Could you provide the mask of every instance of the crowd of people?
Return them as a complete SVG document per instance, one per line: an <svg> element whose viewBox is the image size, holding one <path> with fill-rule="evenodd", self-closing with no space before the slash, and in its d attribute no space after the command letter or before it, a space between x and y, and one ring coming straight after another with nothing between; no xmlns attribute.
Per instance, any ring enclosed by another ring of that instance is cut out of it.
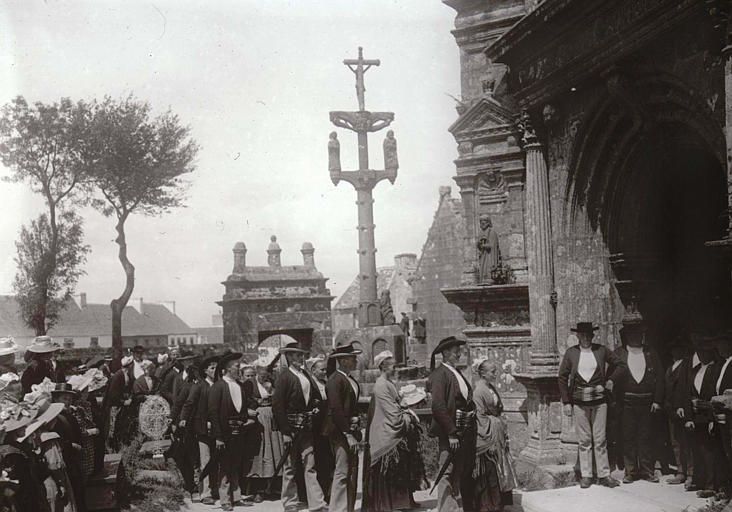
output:
<svg viewBox="0 0 732 512"><path fill-rule="evenodd" d="M659 483L658 471L669 476L668 484L685 485L686 491L694 491L701 497L730 498L732 448L724 410L710 399L732 389L732 332L726 332L712 336L696 334L678 337L670 343L671 363L665 368L658 352L647 343L645 325L641 322L629 322L620 330L621 345L613 351L592 341L598 328L590 322L581 322L573 329L580 343L566 349L559 371L559 386L565 414L573 419L578 441L578 461L581 488L588 488L595 482L608 487L621 485L609 475L614 467L623 470L622 484L629 484L637 480Z"/></svg>

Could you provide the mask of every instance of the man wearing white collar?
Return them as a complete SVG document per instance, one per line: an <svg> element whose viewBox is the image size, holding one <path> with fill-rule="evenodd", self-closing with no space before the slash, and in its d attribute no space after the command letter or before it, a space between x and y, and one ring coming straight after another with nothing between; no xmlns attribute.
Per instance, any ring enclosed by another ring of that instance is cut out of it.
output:
<svg viewBox="0 0 732 512"><path fill-rule="evenodd" d="M300 348L297 342L291 342L280 349L280 354L284 355L289 368L281 372L276 382L272 401L273 413L278 427L283 436L285 447L290 452L283 465L281 499L285 512L296 512L298 500L297 486L295 478L296 456L301 458L308 504L308 508L311 512L325 510L326 506L323 493L317 479L313 442L312 421L313 411L318 405L315 400L314 383L302 367L306 351Z"/></svg>

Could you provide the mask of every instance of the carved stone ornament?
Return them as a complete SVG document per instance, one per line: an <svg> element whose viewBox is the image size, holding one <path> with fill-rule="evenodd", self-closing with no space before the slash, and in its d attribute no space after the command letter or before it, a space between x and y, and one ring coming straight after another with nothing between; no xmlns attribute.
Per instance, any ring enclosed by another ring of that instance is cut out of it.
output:
<svg viewBox="0 0 732 512"><path fill-rule="evenodd" d="M538 138L536 134L536 131L532 122L530 114L525 110L523 110L517 122L517 127L522 133L522 144L525 145L534 144L538 143Z"/></svg>
<svg viewBox="0 0 732 512"><path fill-rule="evenodd" d="M463 141L458 144L458 152L460 156L472 154L473 150L473 143L469 141Z"/></svg>
<svg viewBox="0 0 732 512"><path fill-rule="evenodd" d="M168 428L171 421L170 415L171 411L168 402L160 396L156 395L148 395L145 400L140 406L139 415L139 431L152 441L158 441L162 440Z"/></svg>
<svg viewBox="0 0 732 512"><path fill-rule="evenodd" d="M378 112L358 111L354 112L334 111L330 113L330 120L335 126L351 130L357 132L376 132L390 125L394 118L394 114L390 112Z"/></svg>
<svg viewBox="0 0 732 512"><path fill-rule="evenodd" d="M481 205L487 205L502 202L507 199L507 186L505 181L501 172L497 170L493 170L481 175L478 184L477 191L478 203Z"/></svg>

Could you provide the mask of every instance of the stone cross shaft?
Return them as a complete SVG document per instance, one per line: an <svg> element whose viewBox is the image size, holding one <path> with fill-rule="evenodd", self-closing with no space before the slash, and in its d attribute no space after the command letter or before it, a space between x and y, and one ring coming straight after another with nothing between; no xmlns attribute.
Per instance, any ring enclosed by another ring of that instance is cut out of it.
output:
<svg viewBox="0 0 732 512"><path fill-rule="evenodd" d="M358 247L360 291L358 315L359 327L375 326L382 324L377 292L377 279L375 255L376 251L374 233L372 190L380 180L387 179L393 184L397 176L398 164L397 160L396 143L393 133L390 129L384 142L384 170L369 169L368 133L378 131L389 126L394 119L394 114L390 112L372 112L365 110L365 95L364 74L371 67L380 65L380 60L368 60L363 58L363 50L359 47L357 59L347 59L342 62L355 74L359 111L330 111L330 120L336 126L357 133L359 166L357 170L345 171L341 170L340 153L340 143L335 132L331 133L328 146L329 156L329 171L332 182L336 185L341 181L345 181L353 185L357 192L359 249Z"/></svg>

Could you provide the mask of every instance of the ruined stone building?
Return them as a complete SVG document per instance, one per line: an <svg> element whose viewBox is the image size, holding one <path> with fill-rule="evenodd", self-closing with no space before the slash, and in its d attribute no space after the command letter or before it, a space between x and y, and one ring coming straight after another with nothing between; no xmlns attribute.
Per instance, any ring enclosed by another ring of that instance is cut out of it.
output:
<svg viewBox="0 0 732 512"><path fill-rule="evenodd" d="M334 298L326 286L327 280L316 268L312 243L303 243L302 250L303 265L281 265L281 249L274 235L267 249L268 266L247 266L246 261L247 248L243 242L239 242L233 247L234 263L232 272L224 282L225 292L222 300L218 302L223 311L224 342L233 348L243 351L249 360L259 357L259 346L269 338L280 339L286 335L296 340L304 347L312 350L313 354L322 354L330 349L332 342L331 317L331 302Z"/></svg>
<svg viewBox="0 0 732 512"><path fill-rule="evenodd" d="M528 441L521 458L543 464L573 462L576 451L569 421L562 416L556 385L557 365L567 345L576 343L569 330L578 320L592 321L600 326L597 341L614 347L623 322L646 321L648 341L665 354L668 341L680 333L715 332L729 327L731 306L729 212L732 178L729 155L732 90L728 18L719 3L700 0L442 0L456 11L454 34L460 54L461 96L457 118L450 130L457 144L456 176L466 221L460 284L442 290L448 300L462 309L468 324L464 331L476 356L489 355L504 362L500 385L511 419L528 423ZM504 273L486 275L478 243L491 237L497 236Z"/></svg>

